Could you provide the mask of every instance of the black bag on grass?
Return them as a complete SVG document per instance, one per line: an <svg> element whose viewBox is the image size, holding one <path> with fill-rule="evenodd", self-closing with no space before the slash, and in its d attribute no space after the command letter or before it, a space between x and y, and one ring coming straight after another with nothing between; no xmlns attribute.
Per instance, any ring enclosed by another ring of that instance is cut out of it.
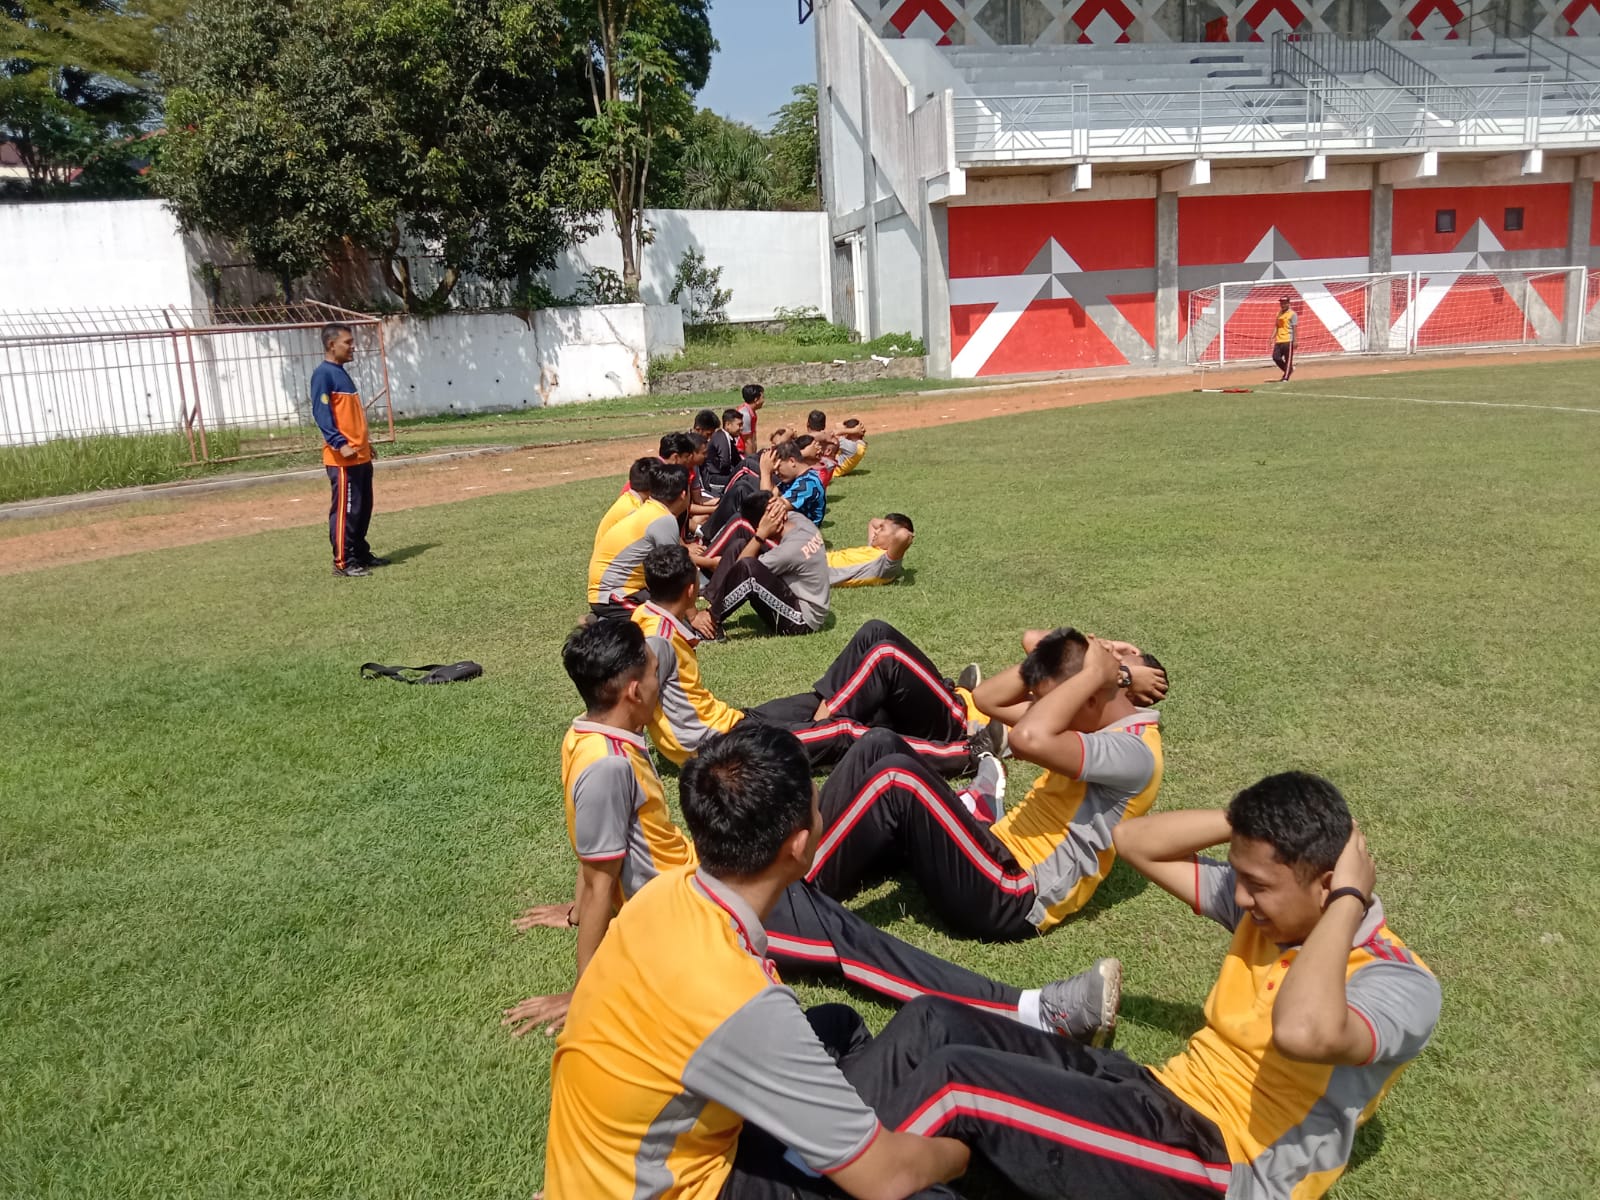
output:
<svg viewBox="0 0 1600 1200"><path fill-rule="evenodd" d="M363 679L386 678L409 684L442 684L475 679L484 673L480 664L470 661L462 661L451 664L432 664L414 667L390 666L374 663L361 664L360 672Z"/></svg>

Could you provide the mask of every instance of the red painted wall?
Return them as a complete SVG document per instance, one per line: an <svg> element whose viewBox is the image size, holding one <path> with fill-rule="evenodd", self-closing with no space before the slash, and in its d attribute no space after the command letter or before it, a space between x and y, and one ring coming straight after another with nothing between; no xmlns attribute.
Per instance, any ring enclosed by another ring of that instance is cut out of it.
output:
<svg viewBox="0 0 1600 1200"><path fill-rule="evenodd" d="M1568 236L1570 189L1566 184L1517 184L1485 187L1395 189L1393 205L1393 254L1444 253L1455 249L1479 219L1507 250L1565 249ZM1440 208L1456 210L1455 233L1435 233L1435 215ZM1518 206L1524 209L1524 229L1518 233L1504 230L1505 209Z"/></svg>
<svg viewBox="0 0 1600 1200"><path fill-rule="evenodd" d="M1143 200L953 208L948 212L951 281L1023 275L1054 239L1082 271L1122 270L1148 272L1148 290L1107 298L1154 348L1155 201ZM1045 299L1033 300L977 372L982 375L1061 370L1125 364L1129 359L1096 325L1087 309L1075 299ZM994 302L951 305L952 355L957 356L998 307Z"/></svg>
<svg viewBox="0 0 1600 1200"><path fill-rule="evenodd" d="M1179 266L1243 262L1273 227L1302 259L1366 256L1369 250L1370 194L1364 191L1229 196L1184 196L1179 199Z"/></svg>

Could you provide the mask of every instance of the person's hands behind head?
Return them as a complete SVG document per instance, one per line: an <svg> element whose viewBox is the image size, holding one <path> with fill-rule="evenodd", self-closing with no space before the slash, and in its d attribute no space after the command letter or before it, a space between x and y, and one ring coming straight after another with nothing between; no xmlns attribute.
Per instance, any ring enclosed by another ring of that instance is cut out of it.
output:
<svg viewBox="0 0 1600 1200"><path fill-rule="evenodd" d="M1330 888L1353 887L1370 899L1375 885L1376 868L1368 848L1364 834L1359 825L1353 824L1351 834L1333 869Z"/></svg>
<svg viewBox="0 0 1600 1200"><path fill-rule="evenodd" d="M770 540L782 532L787 514L790 510L789 502L781 496L774 496L769 503L758 524L755 532L757 537L766 540Z"/></svg>
<svg viewBox="0 0 1600 1200"><path fill-rule="evenodd" d="M1168 682L1164 670L1146 665L1138 658L1120 660L1129 670L1131 682L1128 692L1130 700L1137 705L1144 706L1159 701L1164 698L1168 690Z"/></svg>
<svg viewBox="0 0 1600 1200"><path fill-rule="evenodd" d="M1023 632L1021 640L1022 647L1025 654L1031 654L1041 641L1049 634L1050 630L1038 629L1030 629Z"/></svg>
<svg viewBox="0 0 1600 1200"><path fill-rule="evenodd" d="M1119 662L1109 643L1097 637L1089 637L1083 668L1085 672L1091 673L1092 677L1107 682L1115 681L1119 676Z"/></svg>

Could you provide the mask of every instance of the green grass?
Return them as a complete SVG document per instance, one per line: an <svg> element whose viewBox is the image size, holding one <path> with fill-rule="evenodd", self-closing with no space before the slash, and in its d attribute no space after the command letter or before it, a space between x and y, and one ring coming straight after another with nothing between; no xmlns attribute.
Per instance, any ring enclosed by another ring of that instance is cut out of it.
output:
<svg viewBox="0 0 1600 1200"><path fill-rule="evenodd" d="M322 464L320 442L307 430L281 435L296 438L305 448L233 461L190 465L186 439L163 435L60 440L33 447L0 448L0 503L102 489L177 482L220 474L247 474L311 468ZM374 452L380 458L410 456L479 447L533 447L601 440L634 440L676 427L687 428L695 412L708 407L719 413L739 401L732 391L659 395L487 414L441 416L396 420L396 441L375 443ZM848 398L853 416L911 393L973 386L970 381L887 379L860 383L777 385L767 389L768 410ZM237 430L211 433L213 454L255 453L266 446L264 439L244 440Z"/></svg>
<svg viewBox="0 0 1600 1200"><path fill-rule="evenodd" d="M0 447L0 503L107 488L166 482L215 468L186 466L191 455L188 439L180 433L59 439L37 445ZM218 455L238 454L240 435L235 431L213 432L209 439L210 453Z"/></svg>
<svg viewBox="0 0 1600 1200"><path fill-rule="evenodd" d="M571 895L557 768L559 734L578 707L556 652L578 612L591 524L616 488L601 480L388 515L379 490L374 545L405 560L366 581L332 579L318 529L296 529L0 579L0 651L11 668L0 696L0 1080L0 1195L8 1197L526 1197L541 1181L550 1043L509 1041L497 1024L501 1005L569 983L573 942L564 932L514 939L508 922L524 903ZM1372 841L1393 926L1440 974L1446 1002L1438 1036L1364 1133L1336 1200L1591 1200L1600 1170L1600 842L1599 415L1303 397L1313 392L1599 406L1590 366L1576 363L1302 384L1241 397L1177 394L876 438L866 470L836 485L828 535L850 545L872 513L901 508L919 522L913 577L900 587L839 594L834 625L808 639L764 640L745 627L703 655L707 680L730 701L756 701L809 683L864 618L884 616L949 666L1011 662L1017 629L1061 620L1135 639L1172 670L1162 807L1213 806L1264 773L1295 766L1325 772L1344 788ZM1083 916L1035 943L983 946L942 933L906 884L887 883L858 904L906 938L1018 983L1051 979L1109 951L1128 966L1122 1049L1159 1062L1193 1029L1227 939L1120 865ZM481 681L431 690L356 679L359 662L420 663L471 657L487 666ZM876 1026L889 1011L860 993L804 985L806 1000L851 998Z"/></svg>
<svg viewBox="0 0 1600 1200"><path fill-rule="evenodd" d="M891 333L869 342L850 341L844 328L819 323L809 331L802 330L771 334L746 327L712 327L712 333L690 332L683 354L677 358L655 360L651 370L666 374L716 368L738 369L787 364L865 361L873 355L902 357L919 356L926 352L921 340L909 333ZM825 333L837 331L840 336L830 340L819 340Z"/></svg>

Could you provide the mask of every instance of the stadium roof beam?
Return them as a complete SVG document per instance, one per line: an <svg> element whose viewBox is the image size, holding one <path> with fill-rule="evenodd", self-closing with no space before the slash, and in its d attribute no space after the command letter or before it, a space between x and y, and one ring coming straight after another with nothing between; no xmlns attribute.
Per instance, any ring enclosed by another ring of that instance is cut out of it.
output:
<svg viewBox="0 0 1600 1200"><path fill-rule="evenodd" d="M1207 187L1211 182L1211 161L1204 158L1197 158L1166 169L1160 173L1160 191L1165 192L1176 192L1194 188Z"/></svg>
<svg viewBox="0 0 1600 1200"><path fill-rule="evenodd" d="M1528 176L1543 175L1545 166L1543 149L1534 148L1526 151L1498 156L1485 161L1482 165L1482 175L1486 181L1513 181Z"/></svg>
<svg viewBox="0 0 1600 1200"><path fill-rule="evenodd" d="M1091 163L1082 162L1067 166L1052 173L1049 177L1049 196L1054 197L1090 190L1093 182Z"/></svg>
<svg viewBox="0 0 1600 1200"><path fill-rule="evenodd" d="M1437 150L1429 150L1421 153L1383 162L1379 172L1380 182L1387 184L1406 183L1417 179L1436 177L1439 172L1439 155Z"/></svg>

